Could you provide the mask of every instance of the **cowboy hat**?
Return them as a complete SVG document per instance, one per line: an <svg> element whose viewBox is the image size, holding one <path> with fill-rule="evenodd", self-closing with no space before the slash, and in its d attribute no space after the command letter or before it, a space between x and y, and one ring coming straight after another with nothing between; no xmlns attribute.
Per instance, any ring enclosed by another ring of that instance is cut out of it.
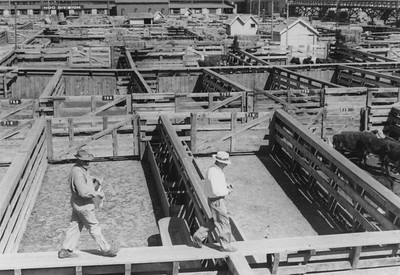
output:
<svg viewBox="0 0 400 275"><path fill-rule="evenodd" d="M90 161L94 159L94 156L93 155L89 153L85 150L81 149L83 150L79 150L78 149L77 154L73 155L79 160L86 161Z"/></svg>
<svg viewBox="0 0 400 275"><path fill-rule="evenodd" d="M223 151L219 151L219 152L216 153L218 154L213 154L212 156L216 161L226 164L231 164L231 161L229 159L229 155L228 153Z"/></svg>

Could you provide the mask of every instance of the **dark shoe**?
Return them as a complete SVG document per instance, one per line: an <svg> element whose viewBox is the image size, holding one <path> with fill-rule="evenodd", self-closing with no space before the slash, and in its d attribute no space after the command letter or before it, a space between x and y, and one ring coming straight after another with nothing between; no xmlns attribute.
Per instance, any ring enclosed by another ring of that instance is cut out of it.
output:
<svg viewBox="0 0 400 275"><path fill-rule="evenodd" d="M77 258L78 256L78 255L72 252L65 249L61 249L58 253L58 258L62 259L65 258Z"/></svg>
<svg viewBox="0 0 400 275"><path fill-rule="evenodd" d="M118 248L110 248L109 250L102 252L102 254L100 255L107 257L116 257L119 250Z"/></svg>
<svg viewBox="0 0 400 275"><path fill-rule="evenodd" d="M237 248L232 246L227 246L229 247L221 248L222 253L223 252L236 252L237 250Z"/></svg>

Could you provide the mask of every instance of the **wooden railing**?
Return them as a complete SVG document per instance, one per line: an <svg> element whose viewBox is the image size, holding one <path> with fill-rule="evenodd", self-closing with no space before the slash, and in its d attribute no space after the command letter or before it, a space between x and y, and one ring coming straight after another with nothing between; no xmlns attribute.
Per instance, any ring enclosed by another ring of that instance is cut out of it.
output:
<svg viewBox="0 0 400 275"><path fill-rule="evenodd" d="M47 141L47 159L52 162L62 161L73 158L71 155L75 153L77 149L86 146L98 158L110 158L114 159L118 158L135 157L139 156L139 119L137 115L129 116L105 116L101 117L97 116L90 117L60 118L47 119L46 131Z"/></svg>
<svg viewBox="0 0 400 275"><path fill-rule="evenodd" d="M368 89L366 107L366 118L364 121L364 129L369 130L381 129L385 128L389 118L390 113L393 107L399 106L400 96L400 92L398 88L387 88L383 89Z"/></svg>
<svg viewBox="0 0 400 275"><path fill-rule="evenodd" d="M46 154L46 146L45 123L43 119L37 119L32 127L26 140L16 154L11 165L0 183L0 222L0 253L16 253L23 236L27 223L41 185L42 179L46 170L47 165Z"/></svg>
<svg viewBox="0 0 400 275"><path fill-rule="evenodd" d="M336 46L334 49L334 54L336 54L336 57L340 59L343 62L351 62L355 63L362 62L393 62L396 60L379 55L367 52L354 49L343 46Z"/></svg>
<svg viewBox="0 0 400 275"><path fill-rule="evenodd" d="M296 174L301 183L321 204L325 206L336 219L341 222L344 230L351 231L365 230L369 231L398 229L400 222L400 198L368 174L325 143L318 139L289 115L281 110L276 110L271 129L270 127L270 143L273 152L292 173Z"/></svg>
<svg viewBox="0 0 400 275"><path fill-rule="evenodd" d="M314 78L306 76L296 72L283 68L273 67L265 85L264 90L270 90L293 89L310 89L331 88L340 87L339 85L328 82Z"/></svg>
<svg viewBox="0 0 400 275"><path fill-rule="evenodd" d="M346 87L367 87L388 88L392 88L400 86L400 77L384 73L375 72L374 70L362 69L362 68L346 66L342 65L338 65L332 78L332 82Z"/></svg>

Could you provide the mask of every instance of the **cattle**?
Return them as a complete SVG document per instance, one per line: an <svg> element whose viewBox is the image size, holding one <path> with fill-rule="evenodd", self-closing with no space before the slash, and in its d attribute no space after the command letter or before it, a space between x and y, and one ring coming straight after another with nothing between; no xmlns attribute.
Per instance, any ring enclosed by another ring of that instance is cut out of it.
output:
<svg viewBox="0 0 400 275"><path fill-rule="evenodd" d="M368 157L371 154L378 156L379 158L381 169L385 175L390 176L390 171L389 167L390 163L394 163L394 170L396 173L400 172L400 143L390 137L386 137L379 131L367 132L369 131L363 131L359 132L343 132L333 136L333 145L335 149L342 153L349 151L355 155L358 158L360 165L363 161L365 165ZM393 191L393 182L391 182L391 188Z"/></svg>
<svg viewBox="0 0 400 275"><path fill-rule="evenodd" d="M301 64L300 61L300 59L295 57L293 57L290 62L290 64Z"/></svg>
<svg viewBox="0 0 400 275"><path fill-rule="evenodd" d="M316 58L316 64L325 64L329 62L325 59L321 58Z"/></svg>
<svg viewBox="0 0 400 275"><path fill-rule="evenodd" d="M311 56L303 59L303 64L314 64L313 60L312 62L312 57Z"/></svg>
<svg viewBox="0 0 400 275"><path fill-rule="evenodd" d="M372 133L364 131L360 132L351 131L347 132L343 132L339 134L335 134L332 139L333 147L338 151L342 153L348 151L354 154L358 159L360 164L362 163L366 164L367 159L369 154L373 152L373 151L377 151L381 150L380 142L377 142L378 138Z"/></svg>

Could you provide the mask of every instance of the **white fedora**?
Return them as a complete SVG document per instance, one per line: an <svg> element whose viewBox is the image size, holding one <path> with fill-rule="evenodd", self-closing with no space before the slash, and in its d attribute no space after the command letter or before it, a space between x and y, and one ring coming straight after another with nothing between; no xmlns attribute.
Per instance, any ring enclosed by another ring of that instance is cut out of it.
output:
<svg viewBox="0 0 400 275"><path fill-rule="evenodd" d="M219 151L219 152L216 153L218 154L213 154L212 156L216 161L226 164L231 164L231 161L229 159L229 154L227 152L223 151Z"/></svg>

